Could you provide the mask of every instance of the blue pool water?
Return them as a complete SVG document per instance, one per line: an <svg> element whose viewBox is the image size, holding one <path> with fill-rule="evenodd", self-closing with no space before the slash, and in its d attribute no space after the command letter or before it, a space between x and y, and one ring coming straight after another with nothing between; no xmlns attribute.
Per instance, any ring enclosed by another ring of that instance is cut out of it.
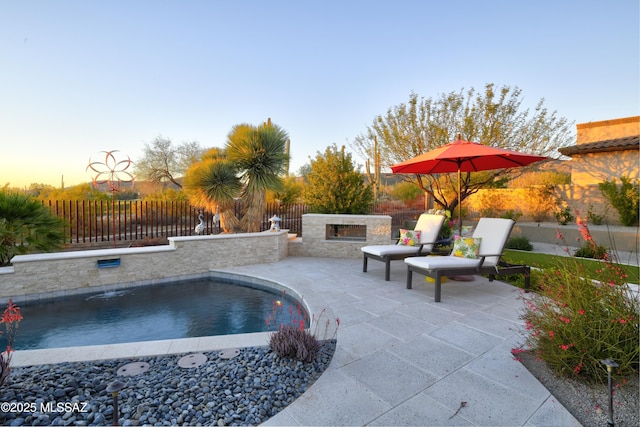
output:
<svg viewBox="0 0 640 427"><path fill-rule="evenodd" d="M81 295L59 299L23 303L19 305L23 316L14 344L15 349L20 350L108 344L270 331L275 330L276 325L290 323L296 318L302 318L306 313L303 306L295 299L278 291L253 287L247 284L207 278L166 284L131 288L125 290ZM276 304L278 313L277 322L266 322L271 317ZM4 333L0 338L0 348L6 348Z"/></svg>

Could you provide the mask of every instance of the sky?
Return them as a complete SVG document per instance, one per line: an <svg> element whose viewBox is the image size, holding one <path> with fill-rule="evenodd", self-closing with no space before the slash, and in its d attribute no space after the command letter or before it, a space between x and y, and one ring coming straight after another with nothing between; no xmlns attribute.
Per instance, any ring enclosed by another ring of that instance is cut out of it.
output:
<svg viewBox="0 0 640 427"><path fill-rule="evenodd" d="M524 108L532 108L543 98L545 108L576 124L640 115L640 16L638 0L539 0L533 1L493 0L414 0L220 1L216 0L132 1L0 0L0 186L26 188L32 183L69 186L92 181L93 175L85 170L89 162L104 160L103 151L117 150L117 160L141 158L144 145L161 136L177 144L196 141L204 147L223 147L231 127L242 122L257 125L269 119L287 131L291 139L292 174L332 144L350 146L358 135L364 134L376 117L409 100L411 93L427 98L471 88L482 91L487 83L521 88ZM355 163L365 163L354 153Z"/></svg>

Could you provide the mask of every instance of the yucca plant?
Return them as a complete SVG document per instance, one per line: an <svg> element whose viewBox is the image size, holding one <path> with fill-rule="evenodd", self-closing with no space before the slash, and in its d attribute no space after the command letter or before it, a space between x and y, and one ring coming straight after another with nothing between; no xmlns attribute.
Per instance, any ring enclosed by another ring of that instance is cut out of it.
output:
<svg viewBox="0 0 640 427"><path fill-rule="evenodd" d="M243 185L237 175L237 170L219 151L216 155L207 156L201 161L191 166L188 170L183 181L183 188L193 205L203 207L212 213L219 213L220 226L224 232L230 233L236 231L238 221L233 210L235 199L240 193Z"/></svg>
<svg viewBox="0 0 640 427"><path fill-rule="evenodd" d="M257 127L246 124L236 125L229 134L225 150L229 161L233 163L239 172L243 187L242 195L244 210L240 228L247 232L255 232L260 231L262 218L266 207L266 190L272 190L276 191L281 189L283 176L288 158L286 150L287 133L280 127L273 124L270 120Z"/></svg>

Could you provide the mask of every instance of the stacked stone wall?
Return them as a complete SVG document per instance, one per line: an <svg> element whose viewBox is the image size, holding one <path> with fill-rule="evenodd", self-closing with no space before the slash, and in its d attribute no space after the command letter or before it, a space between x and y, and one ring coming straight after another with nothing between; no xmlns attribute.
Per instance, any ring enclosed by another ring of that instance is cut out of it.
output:
<svg viewBox="0 0 640 427"><path fill-rule="evenodd" d="M276 262L287 257L287 231L271 232L169 238L169 245L134 248L107 249L27 255L18 255L13 258L11 267L0 268L0 298L30 298L37 299L98 290L116 289L122 287L166 281L177 277L202 276L212 270L236 266ZM98 267L98 261L115 263L113 267Z"/></svg>

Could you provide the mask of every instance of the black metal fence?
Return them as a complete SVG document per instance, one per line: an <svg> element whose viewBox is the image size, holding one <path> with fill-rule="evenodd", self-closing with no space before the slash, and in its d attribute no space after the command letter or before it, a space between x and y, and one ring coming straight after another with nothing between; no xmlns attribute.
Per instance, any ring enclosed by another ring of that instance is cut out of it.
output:
<svg viewBox="0 0 640 427"><path fill-rule="evenodd" d="M130 201L106 200L84 201L51 201L43 202L57 216L63 218L65 225L66 242L72 244L103 242L133 242L147 239L156 239L177 236L189 236L197 234L194 229L199 222L198 217L201 211L187 202L181 201ZM261 224L261 230L267 230L270 226L269 219L276 215L281 218L280 227L302 236L302 215L308 212L308 208L305 204L283 205L276 203L268 203ZM401 227L408 221L416 219L421 210L394 203L378 203L372 209L370 214L384 214L392 216L392 227L396 228ZM202 211L205 227L203 234L216 234L221 232L218 224L214 222L214 214ZM242 208L241 203L237 202L234 209L236 216L240 217Z"/></svg>

